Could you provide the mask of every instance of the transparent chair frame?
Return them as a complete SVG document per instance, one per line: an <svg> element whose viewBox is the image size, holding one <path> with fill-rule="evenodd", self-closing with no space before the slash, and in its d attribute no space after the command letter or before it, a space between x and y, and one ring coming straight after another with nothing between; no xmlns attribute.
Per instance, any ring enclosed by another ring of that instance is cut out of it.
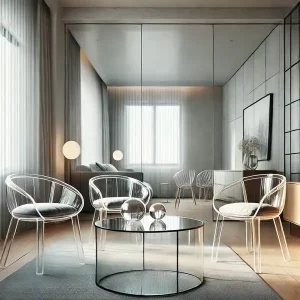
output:
<svg viewBox="0 0 300 300"><path fill-rule="evenodd" d="M286 179L284 176L276 174L266 174L264 175L253 175L234 182L226 186L217 194L213 198L213 208L218 213L215 228L212 250L212 261L217 261L220 242L223 226L224 218L235 220L244 221L246 225L246 247L249 252L253 252L254 260L254 269L256 273L261 273L261 246L260 221L273 220L273 221L284 261L290 261L290 255L287 244L280 216L284 208L286 193ZM253 182L255 180L260 180L260 198L258 207L252 216L246 217L236 215L230 216L222 214L215 204L215 201L228 191L228 189L236 188L240 185L242 191L244 203L248 202L246 189L246 185ZM263 206L266 202L270 202L273 207L277 208L277 213L265 213L261 211Z"/></svg>
<svg viewBox="0 0 300 300"><path fill-rule="evenodd" d="M47 176L31 174L27 174L25 175L11 175L6 178L5 182L7 186L7 203L9 212L12 216L6 237L0 261L0 267L4 268L12 245L19 221L32 222L36 222L36 275L43 275L44 271L44 233L45 223L52 222L59 222L71 219L79 259L81 263L84 263L84 256L82 244L80 227L78 215L82 209L84 204L84 200L80 192L73 187L59 180ZM58 203L67 204L74 208L74 213L70 214L66 214L48 217L44 215L39 211L38 206L39 203ZM19 217L14 214L14 209L25 204L32 204L35 211L35 216L27 216ZM47 198L45 196L37 198L37 194L41 192L42 189L47 190L48 188L49 194ZM58 195L58 202L54 198ZM65 193L60 195L60 192Z"/></svg>
<svg viewBox="0 0 300 300"><path fill-rule="evenodd" d="M195 177L195 170L181 170L174 175L174 180L176 184L177 188L175 203L175 208L178 209L180 204L181 196L181 192L185 190L183 189L190 189L191 191L194 204L196 205L196 200L193 188L193 185Z"/></svg>
<svg viewBox="0 0 300 300"><path fill-rule="evenodd" d="M213 171L211 170L206 170L199 173L196 178L196 186L199 187L199 199L200 201L201 192L202 188L204 191L204 199L207 199L209 194L209 192L213 187Z"/></svg>
<svg viewBox="0 0 300 300"><path fill-rule="evenodd" d="M143 202L146 207L151 198L151 193L147 186L140 181L136 179L130 177L119 175L100 175L95 177L94 177L89 180L89 191L91 204L95 209L91 227L90 236L90 242L94 241L95 231L94 225L97 220L101 221L107 218L107 213L115 213L119 214L121 210L121 206L116 208L110 208L104 203L101 205L94 205L95 201L98 200L107 199L107 203L109 203L109 199L111 195L109 195L108 190L109 181L115 182L115 188L111 192L116 193L114 198L119 196L119 187L125 184L126 187L128 187L128 192L126 196L128 199L133 197L137 198ZM102 188L98 187L102 184ZM105 241L105 237L101 240Z"/></svg>

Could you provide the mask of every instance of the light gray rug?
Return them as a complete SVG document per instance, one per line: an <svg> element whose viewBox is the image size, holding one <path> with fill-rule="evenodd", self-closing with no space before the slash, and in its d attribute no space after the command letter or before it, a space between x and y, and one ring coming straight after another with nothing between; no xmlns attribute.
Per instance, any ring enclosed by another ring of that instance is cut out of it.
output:
<svg viewBox="0 0 300 300"><path fill-rule="evenodd" d="M59 244L47 250L45 254L45 276L35 276L35 261L32 261L0 283L0 300L18 300L22 299L35 300L99 300L146 299L141 297L133 297L123 296L105 291L95 285L95 253L93 248L89 245L85 245L86 265L79 265L75 251L67 246L64 247ZM210 246L205 246L205 282L198 288L189 292L175 296L169 297L176 299L198 300L201 299L229 299L233 300L248 299L281 299L262 279L229 248L223 245L220 249L219 262L213 264L210 260ZM162 299L165 297L151 297L151 299Z"/></svg>

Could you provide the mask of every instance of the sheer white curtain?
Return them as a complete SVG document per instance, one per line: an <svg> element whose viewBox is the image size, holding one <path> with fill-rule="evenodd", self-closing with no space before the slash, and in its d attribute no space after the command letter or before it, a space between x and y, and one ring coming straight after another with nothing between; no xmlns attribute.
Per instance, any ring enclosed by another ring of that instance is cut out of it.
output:
<svg viewBox="0 0 300 300"><path fill-rule="evenodd" d="M13 173L49 173L51 163L49 158L50 152L49 148L51 136L50 132L51 128L51 108L47 111L47 102L51 100L51 88L49 64L46 62L42 67L41 62L44 57L49 57L47 52L50 48L48 30L50 19L49 12L42 2L35 0L20 1L16 0L0 0L0 7L0 160L0 229L1 237L5 234L10 217L6 205L6 189L4 181L7 175ZM44 42L43 47L39 47L42 38ZM45 71L45 77L40 73ZM38 16L45 16L38 20Z"/></svg>
<svg viewBox="0 0 300 300"><path fill-rule="evenodd" d="M110 163L110 137L109 118L109 110L108 97L108 93L106 84L102 81L102 145L103 163Z"/></svg>
<svg viewBox="0 0 300 300"><path fill-rule="evenodd" d="M124 152L124 159L117 163L112 161L119 169L133 169L136 171L143 171L145 181L150 183L154 190L155 196L159 196L168 194L169 197L174 196L176 188L173 179L173 175L182 168L182 145L181 141L182 121L182 103L186 96L185 89L180 87L137 87L108 87L111 122L110 126L111 138L111 147L112 151L119 149ZM169 187L168 191L161 189L161 183L169 183Z"/></svg>
<svg viewBox="0 0 300 300"><path fill-rule="evenodd" d="M65 135L65 141L76 141L82 147L81 138L81 74L80 51L80 47L75 39L69 30L67 30L66 43L66 53L67 51L66 62L67 66L66 71L66 103L65 112L66 120L65 125L66 130ZM67 182L70 182L70 175L72 170L75 170L76 166L81 164L81 154L77 159L71 160L65 160L65 167L66 171L65 173Z"/></svg>

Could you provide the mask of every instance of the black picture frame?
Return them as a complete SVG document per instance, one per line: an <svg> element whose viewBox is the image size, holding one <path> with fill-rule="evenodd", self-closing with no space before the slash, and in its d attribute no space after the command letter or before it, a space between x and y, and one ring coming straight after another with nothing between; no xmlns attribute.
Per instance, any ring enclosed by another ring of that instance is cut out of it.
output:
<svg viewBox="0 0 300 300"><path fill-rule="evenodd" d="M272 134L273 104L273 94L269 93L255 102L243 109L243 140L248 137L257 137L262 144L262 150L257 154L258 158L258 161L267 161L271 159Z"/></svg>

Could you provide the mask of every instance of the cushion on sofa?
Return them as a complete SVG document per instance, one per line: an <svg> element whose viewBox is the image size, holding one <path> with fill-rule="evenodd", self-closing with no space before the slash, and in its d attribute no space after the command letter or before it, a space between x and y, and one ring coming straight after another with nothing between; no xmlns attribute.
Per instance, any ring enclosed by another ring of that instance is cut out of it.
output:
<svg viewBox="0 0 300 300"><path fill-rule="evenodd" d="M242 203L233 203L224 205L218 209L223 216L234 217L249 217L253 216L256 212L259 206L259 203L246 203L240 202ZM279 209L275 207L268 204L262 204L262 205L257 215L258 216L266 216L275 215L279 213Z"/></svg>
<svg viewBox="0 0 300 300"><path fill-rule="evenodd" d="M80 166L76 166L76 171L91 171L91 170L90 166L82 165L78 165Z"/></svg>
<svg viewBox="0 0 300 300"><path fill-rule="evenodd" d="M117 168L111 164L104 164L103 166L105 167L106 171L113 171L118 172Z"/></svg>
<svg viewBox="0 0 300 300"><path fill-rule="evenodd" d="M98 162L95 163L96 165L100 170L101 171L106 171L106 169L104 165Z"/></svg>
<svg viewBox="0 0 300 300"><path fill-rule="evenodd" d="M73 207L67 204L55 203L36 203L36 206L42 216L45 217L51 218L52 217L62 217L66 216L71 215L77 212L77 210ZM26 204L19 206L12 211L13 216L14 216L18 218L33 218L40 217L35 208L33 204Z"/></svg>
<svg viewBox="0 0 300 300"><path fill-rule="evenodd" d="M90 164L91 171L94 172L100 172L103 170L99 168L100 167L95 164Z"/></svg>

